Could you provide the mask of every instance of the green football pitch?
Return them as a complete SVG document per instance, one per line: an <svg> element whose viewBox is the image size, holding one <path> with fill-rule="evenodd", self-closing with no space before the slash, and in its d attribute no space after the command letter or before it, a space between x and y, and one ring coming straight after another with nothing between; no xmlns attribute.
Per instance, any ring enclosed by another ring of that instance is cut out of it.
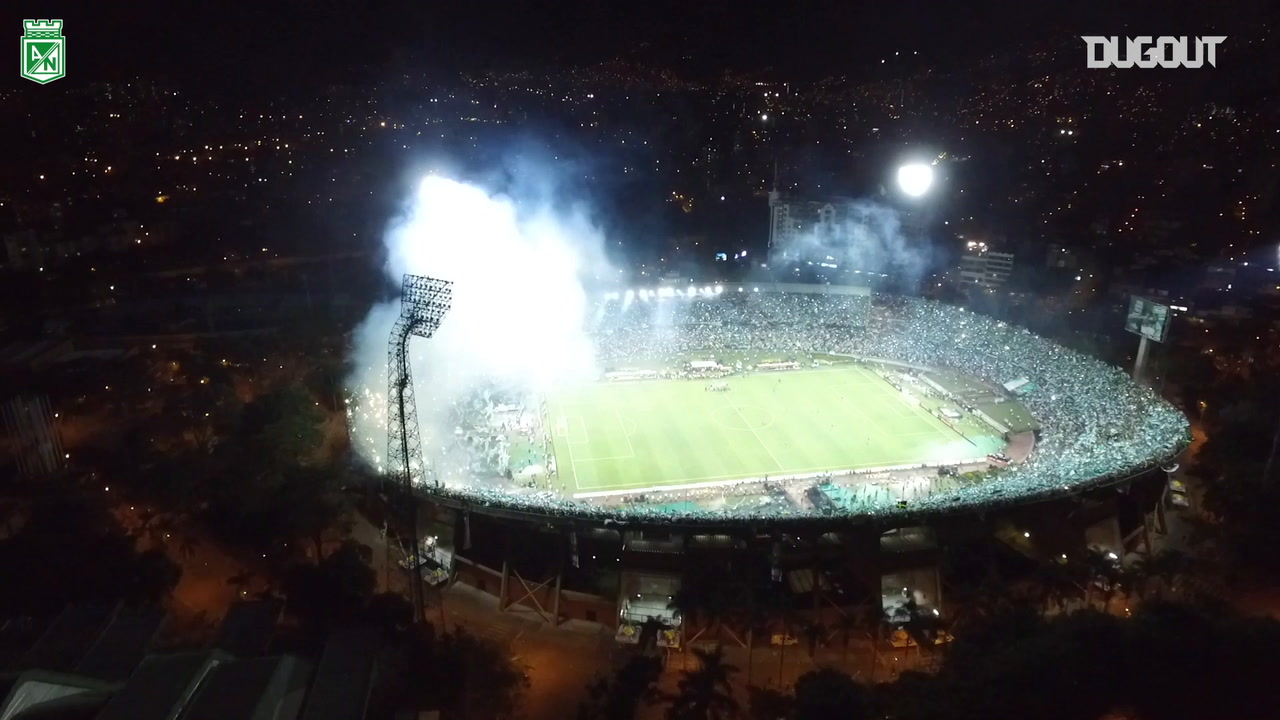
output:
<svg viewBox="0 0 1280 720"><path fill-rule="evenodd" d="M580 497L709 486L735 480L920 464L943 464L981 457L1003 446L998 437L973 434L967 439L918 406L870 370L858 365L727 378L728 392L709 392L707 380L663 380L585 384L559 391L547 400L559 480L567 493Z"/></svg>

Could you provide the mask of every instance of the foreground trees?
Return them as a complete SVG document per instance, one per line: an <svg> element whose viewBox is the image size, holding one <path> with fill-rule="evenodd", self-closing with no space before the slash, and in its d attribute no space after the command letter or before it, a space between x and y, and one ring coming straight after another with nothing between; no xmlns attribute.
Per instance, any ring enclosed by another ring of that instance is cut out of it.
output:
<svg viewBox="0 0 1280 720"><path fill-rule="evenodd" d="M124 532L109 512L103 498L88 495L75 488L51 485L26 505L17 531L0 541L0 618L45 614L77 601L150 605L159 603L177 584L182 571L157 550L138 552L134 538ZM110 494L99 487L100 495Z"/></svg>
<svg viewBox="0 0 1280 720"><path fill-rule="evenodd" d="M323 555L326 532L338 527L351 505L343 488L355 482L350 469L324 456L323 413L312 395L298 383L288 384L266 392L244 405L234 402L197 403L192 399L225 392L226 388L209 382L184 386L177 398L169 398L160 413L137 425L116 450L81 459L142 513L170 528L185 528L188 535L201 535L226 549L281 566L294 556L300 540L314 562Z"/></svg>
<svg viewBox="0 0 1280 720"><path fill-rule="evenodd" d="M517 716L527 684L526 678L497 644L460 632L439 634L431 624L423 623L389 631L371 695L369 717L401 717L397 713L409 708L441 710L443 716L481 720L505 720Z"/></svg>
<svg viewBox="0 0 1280 720"><path fill-rule="evenodd" d="M903 720L1098 720L1106 716L1149 720L1205 720L1273 717L1280 700L1280 686L1273 681L1280 672L1280 657L1273 651L1280 641L1280 621L1236 615L1224 607L1206 604L1177 604L1149 601L1127 619L1089 609L1046 617L1029 606L1011 606L974 619L942 652L936 674L905 672L895 683L866 685L833 668L820 669L802 675L789 691L751 688L747 712L741 712L734 694L733 671L716 652L694 651L700 666L681 675L676 692L656 702L666 702L666 717L698 720L744 716L766 720L854 720L891 717Z"/></svg>
<svg viewBox="0 0 1280 720"><path fill-rule="evenodd" d="M1280 581L1280 555L1273 550L1280 541L1280 401L1280 375L1274 365L1249 378L1229 377L1215 384L1212 398L1205 402L1201 412L1204 430L1208 438L1198 453L1193 471L1203 484L1203 509L1212 517L1206 533L1223 554L1220 567L1234 574L1266 577L1270 582ZM1270 363L1280 363L1280 357L1270 357Z"/></svg>
<svg viewBox="0 0 1280 720"><path fill-rule="evenodd" d="M638 655L631 658L610 678L600 678L588 688L588 698L579 709L577 716L578 720L633 720L643 706L653 703L658 697L656 685L661 672L661 662L657 657Z"/></svg>
<svg viewBox="0 0 1280 720"><path fill-rule="evenodd" d="M678 683L677 692L666 697L669 704L666 715L669 720L725 720L738 717L740 709L732 691L732 679L739 669L725 662L720 650L707 651L699 649L692 649L697 668L684 673Z"/></svg>
<svg viewBox="0 0 1280 720"><path fill-rule="evenodd" d="M1046 619L1026 609L995 617L973 627L955 641L936 676L907 675L887 689L881 704L902 718L1052 718L1092 720L1116 711L1151 720L1182 718L1261 717L1259 709L1273 707L1280 693L1259 679L1280 670L1280 661L1267 649L1280 639L1280 622L1238 617L1216 607L1149 603L1128 619L1087 610Z"/></svg>
<svg viewBox="0 0 1280 720"><path fill-rule="evenodd" d="M293 632L285 634L280 643L291 650L315 656L334 632L354 628L379 630L385 639L371 699L371 717L388 717L403 709L440 709L450 716L484 720L509 718L516 714L528 681L501 645L463 632L441 633L429 623L412 623L414 609L402 595L376 592L376 580L368 562L369 548L348 540L316 563L298 562L282 572L286 613L296 621Z"/></svg>

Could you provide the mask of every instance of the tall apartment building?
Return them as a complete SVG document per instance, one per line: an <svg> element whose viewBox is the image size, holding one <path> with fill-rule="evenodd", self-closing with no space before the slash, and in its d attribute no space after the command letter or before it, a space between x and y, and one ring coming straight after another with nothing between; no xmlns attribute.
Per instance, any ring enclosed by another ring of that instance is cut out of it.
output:
<svg viewBox="0 0 1280 720"><path fill-rule="evenodd" d="M959 261L959 282L962 287L976 286L986 289L997 289L1003 287L1008 280L1014 265L1014 254L991 251L984 242L968 241Z"/></svg>

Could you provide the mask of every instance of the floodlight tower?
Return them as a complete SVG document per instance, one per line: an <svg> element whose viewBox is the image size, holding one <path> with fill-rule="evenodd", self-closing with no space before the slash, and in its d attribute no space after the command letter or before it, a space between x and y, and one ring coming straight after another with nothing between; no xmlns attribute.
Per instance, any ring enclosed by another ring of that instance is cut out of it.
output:
<svg viewBox="0 0 1280 720"><path fill-rule="evenodd" d="M409 558L415 578L410 583L411 600L415 609L415 622L421 619L423 607L423 592L418 571L420 549L417 526L417 510L413 493L415 485L421 484L425 471L408 348L410 337L432 338L450 308L452 299L452 282L423 276L404 274L402 284L402 310L390 334L388 350L388 434L387 475L402 481L409 512L408 524L411 531L412 550Z"/></svg>
<svg viewBox="0 0 1280 720"><path fill-rule="evenodd" d="M918 198L924 196L932 186L934 173L930 165L922 163L910 163L899 167L897 174L897 181L900 190L911 198Z"/></svg>
<svg viewBox="0 0 1280 720"><path fill-rule="evenodd" d="M937 195L934 165L938 164L936 159L932 161L909 161L898 166L895 175L897 191L891 195L890 203L898 212L903 234L910 244L923 244L927 242L928 219L932 216ZM882 194L890 194L882 189Z"/></svg>

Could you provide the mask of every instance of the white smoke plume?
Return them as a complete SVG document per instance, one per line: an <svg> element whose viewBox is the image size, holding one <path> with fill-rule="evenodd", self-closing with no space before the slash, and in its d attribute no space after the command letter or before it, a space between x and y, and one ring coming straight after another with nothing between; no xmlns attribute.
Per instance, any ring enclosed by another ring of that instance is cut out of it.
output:
<svg viewBox="0 0 1280 720"><path fill-rule="evenodd" d="M932 253L928 239L922 236L916 237L905 225L903 213L893 207L870 200L832 202L834 212L826 222L818 221L817 212L791 240L772 249L774 262L784 259L793 262L830 262L844 269L875 273L887 273L910 285L918 281L927 271Z"/></svg>
<svg viewBox="0 0 1280 720"><path fill-rule="evenodd" d="M445 424L450 405L484 381L539 392L567 379L591 373L595 367L594 348L586 333L587 296L582 281L584 273L601 273L605 264L603 237L584 204L562 197L550 174L521 169L499 188L486 188L436 176L427 177L385 233L388 280L398 288L404 273L426 275L454 282L452 307L433 338L409 341L424 447L453 430ZM381 470L386 449L387 346L389 333L399 313L399 300L373 307L353 336L353 373L346 383L351 397L348 412L354 444L362 458Z"/></svg>

